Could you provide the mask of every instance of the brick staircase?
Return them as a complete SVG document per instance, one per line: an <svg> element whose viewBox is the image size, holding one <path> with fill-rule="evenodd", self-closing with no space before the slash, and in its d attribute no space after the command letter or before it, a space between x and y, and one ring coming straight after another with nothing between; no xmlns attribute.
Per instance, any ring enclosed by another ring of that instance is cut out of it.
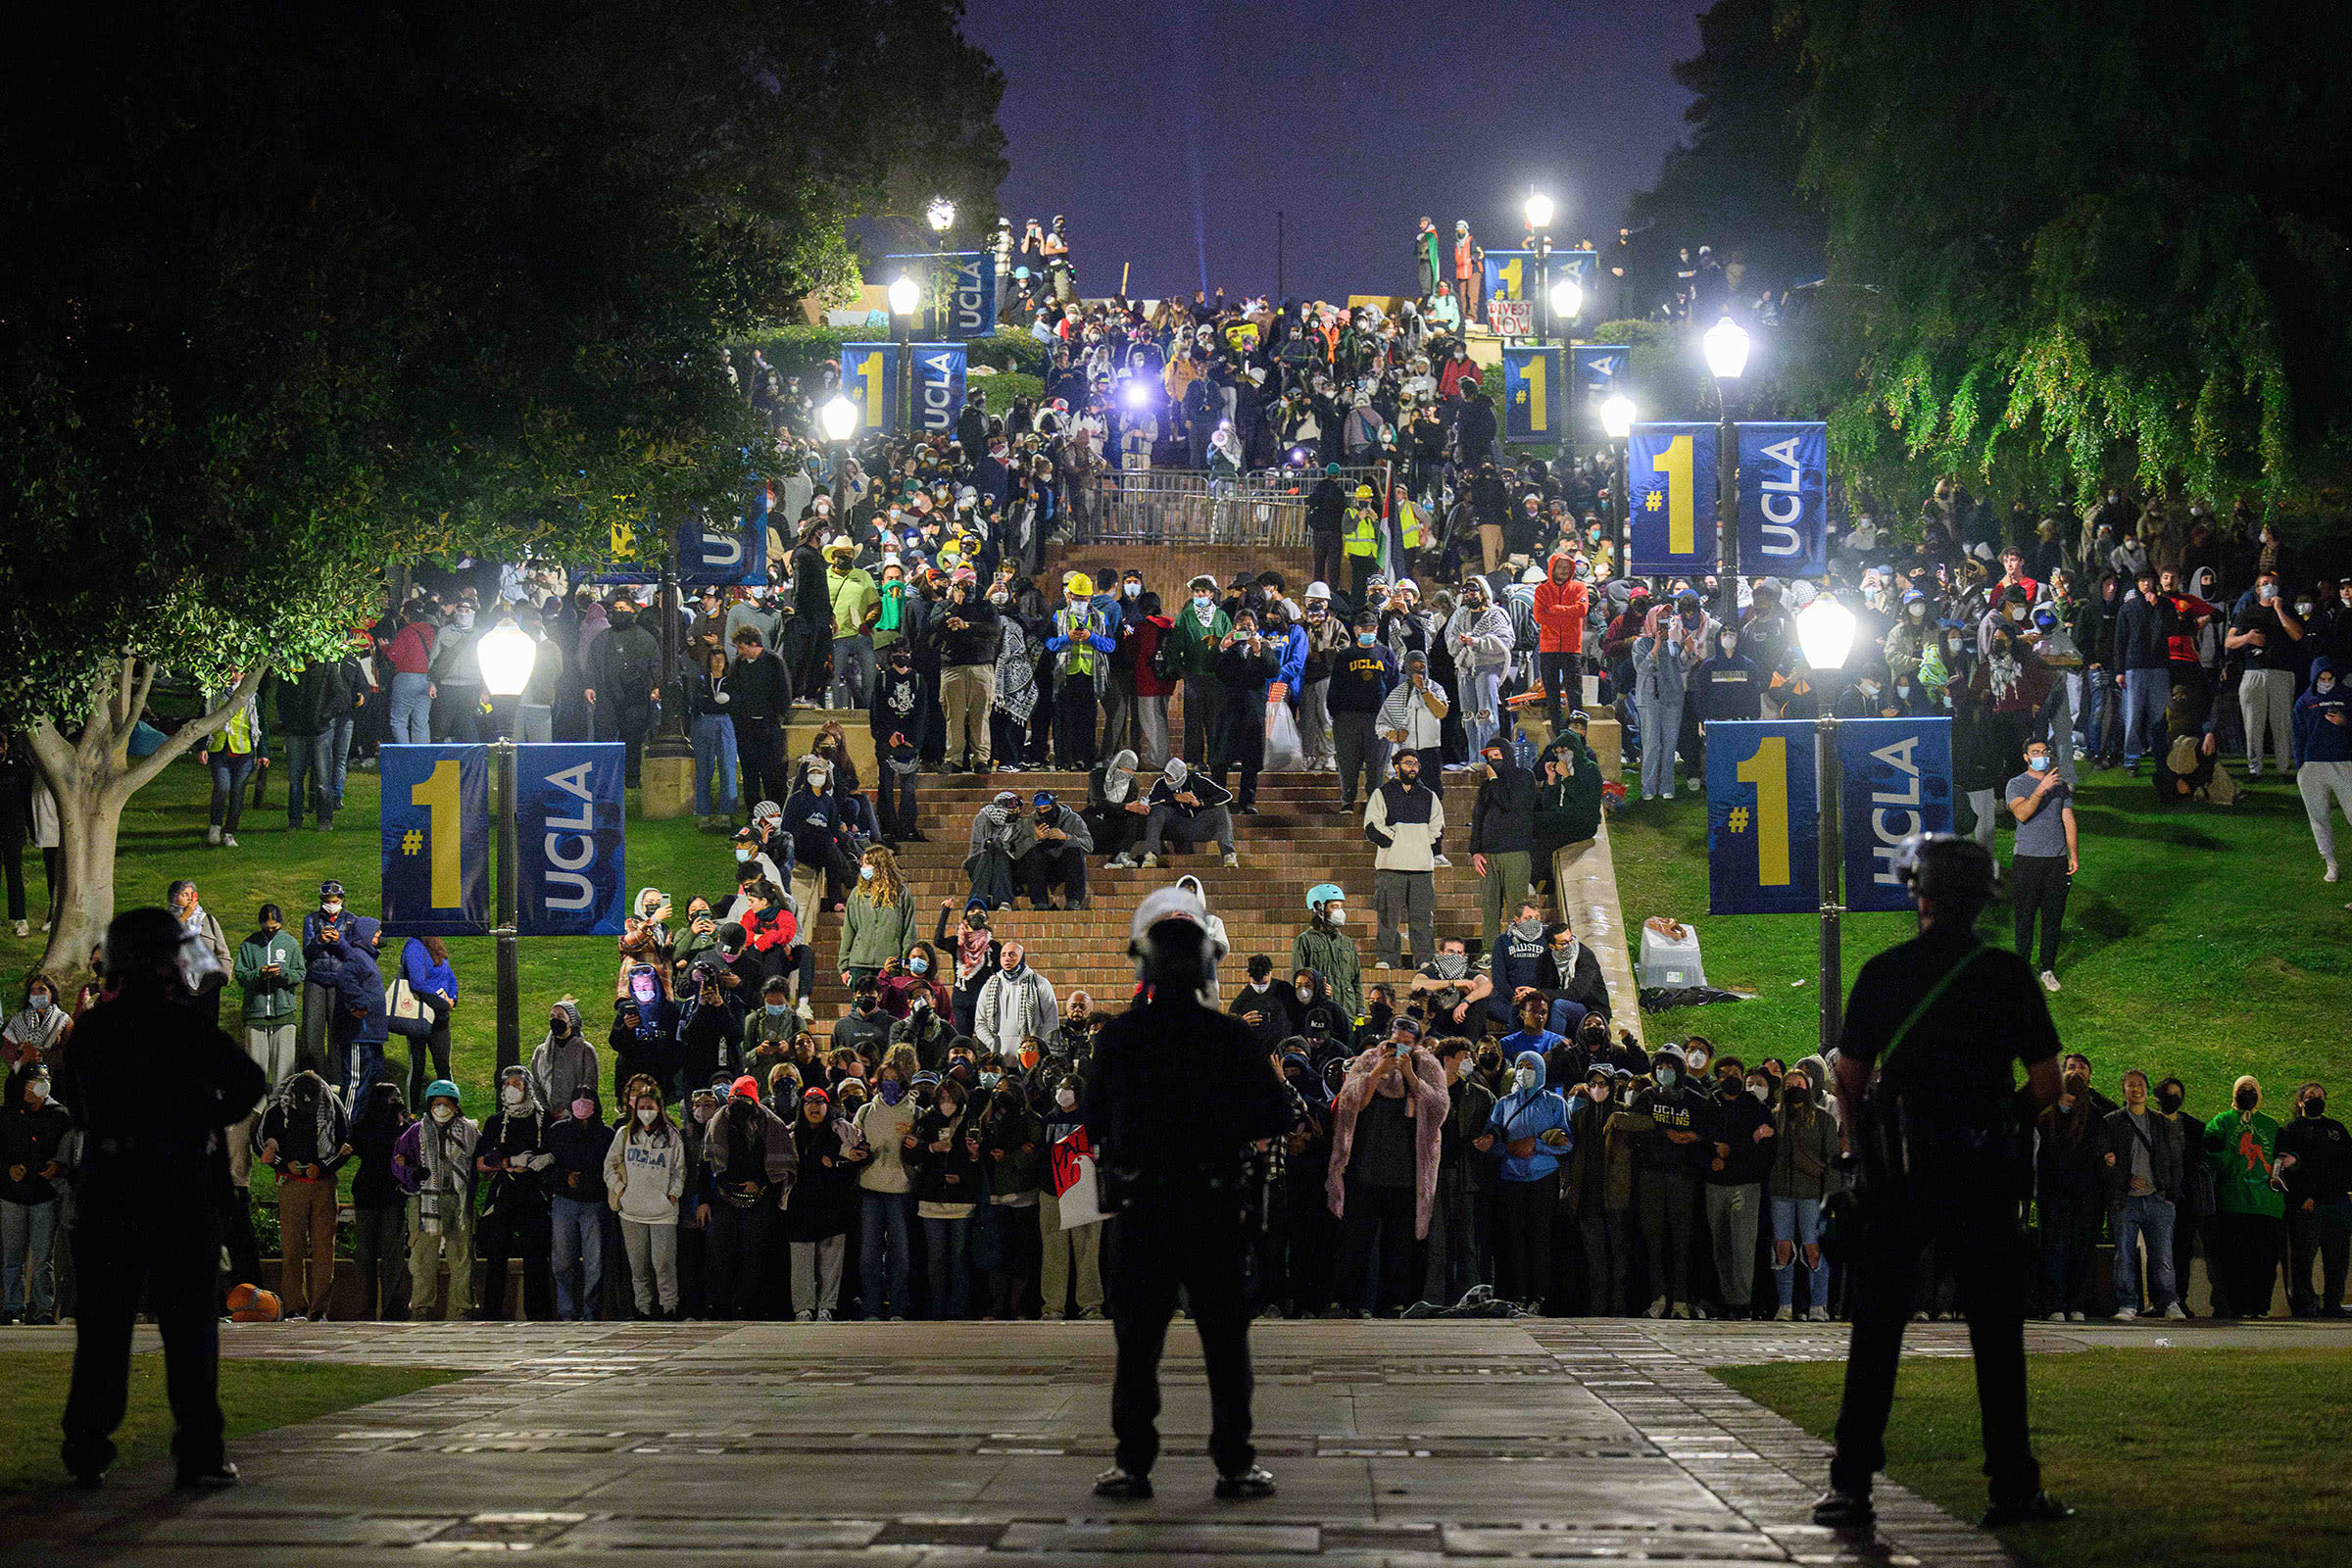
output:
<svg viewBox="0 0 2352 1568"><path fill-rule="evenodd" d="M1383 974L1373 968L1376 922L1371 906L1374 848L1361 834L1360 813L1339 816L1333 773L1264 774L1258 791L1259 815L1235 817L1239 868L1226 869L1213 844L1164 857L1156 869L1110 870L1098 856L1088 859L1089 909L1058 911L1014 907L996 911L994 927L1004 940L1019 940L1061 997L1078 988L1101 1000L1122 1001L1133 986L1133 965L1126 953L1129 917L1143 895L1189 872L1200 876L1212 909L1224 920L1234 954L1222 973L1230 986L1243 980L1249 956L1266 953L1286 980L1292 940L1308 918L1303 892L1320 881L1335 881L1348 893L1350 926L1368 981ZM1086 777L1073 773L1027 771L983 777L923 775L919 791L919 821L930 842L903 845L899 855L928 938L944 903L959 909L970 890L963 866L973 815L1001 789L1016 789L1023 799L1048 788L1075 808L1085 805ZM1436 928L1439 934L1478 938L1478 884L1465 848L1477 775L1446 774L1447 841L1456 864L1437 871ZM820 1021L840 1016L848 1002L835 972L825 968L838 951L840 916L825 913L818 921L819 985L816 1001Z"/></svg>

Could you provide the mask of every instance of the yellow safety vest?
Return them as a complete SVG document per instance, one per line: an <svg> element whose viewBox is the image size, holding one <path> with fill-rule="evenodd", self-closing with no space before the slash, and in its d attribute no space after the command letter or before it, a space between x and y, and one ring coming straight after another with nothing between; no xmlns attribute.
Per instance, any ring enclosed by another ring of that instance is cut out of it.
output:
<svg viewBox="0 0 2352 1568"><path fill-rule="evenodd" d="M1408 550L1421 548L1422 540L1422 520L1420 512L1409 500L1399 496L1397 500L1397 515L1403 547Z"/></svg>
<svg viewBox="0 0 2352 1568"><path fill-rule="evenodd" d="M1376 558L1379 553L1378 529L1379 521L1376 512L1357 504L1349 509L1344 539L1344 551L1346 555Z"/></svg>

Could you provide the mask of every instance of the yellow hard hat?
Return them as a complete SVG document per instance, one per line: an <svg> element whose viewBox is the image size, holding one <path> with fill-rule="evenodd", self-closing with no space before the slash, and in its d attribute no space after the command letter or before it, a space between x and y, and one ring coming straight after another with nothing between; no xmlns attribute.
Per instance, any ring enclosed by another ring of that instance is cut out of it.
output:
<svg viewBox="0 0 2352 1568"><path fill-rule="evenodd" d="M1373 499L1374 493L1370 485L1359 483L1354 492L1355 499Z"/></svg>
<svg viewBox="0 0 2352 1568"><path fill-rule="evenodd" d="M1074 570L1065 574L1064 591L1091 598L1095 591L1092 579L1087 572Z"/></svg>

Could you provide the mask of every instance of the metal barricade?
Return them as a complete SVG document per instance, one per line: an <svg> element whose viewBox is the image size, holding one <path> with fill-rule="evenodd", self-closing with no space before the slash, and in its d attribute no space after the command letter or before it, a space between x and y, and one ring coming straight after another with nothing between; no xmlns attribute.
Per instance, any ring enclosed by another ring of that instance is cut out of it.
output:
<svg viewBox="0 0 2352 1568"><path fill-rule="evenodd" d="M1102 471L1092 480L1091 505L1071 537L1074 544L1109 543L1213 545L1300 549L1307 545L1306 499L1321 470L1268 469L1222 482L1205 470L1153 468ZM1358 483L1370 483L1386 504L1389 477L1381 468L1343 469L1338 479L1350 493Z"/></svg>

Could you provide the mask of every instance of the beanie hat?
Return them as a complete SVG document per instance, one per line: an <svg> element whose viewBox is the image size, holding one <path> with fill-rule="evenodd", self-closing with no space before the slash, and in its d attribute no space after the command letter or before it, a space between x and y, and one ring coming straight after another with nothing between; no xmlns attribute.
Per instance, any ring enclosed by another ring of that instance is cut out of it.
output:
<svg viewBox="0 0 2352 1568"><path fill-rule="evenodd" d="M760 1097L759 1085L753 1077L747 1074L735 1079L730 1087L730 1095L757 1101Z"/></svg>

